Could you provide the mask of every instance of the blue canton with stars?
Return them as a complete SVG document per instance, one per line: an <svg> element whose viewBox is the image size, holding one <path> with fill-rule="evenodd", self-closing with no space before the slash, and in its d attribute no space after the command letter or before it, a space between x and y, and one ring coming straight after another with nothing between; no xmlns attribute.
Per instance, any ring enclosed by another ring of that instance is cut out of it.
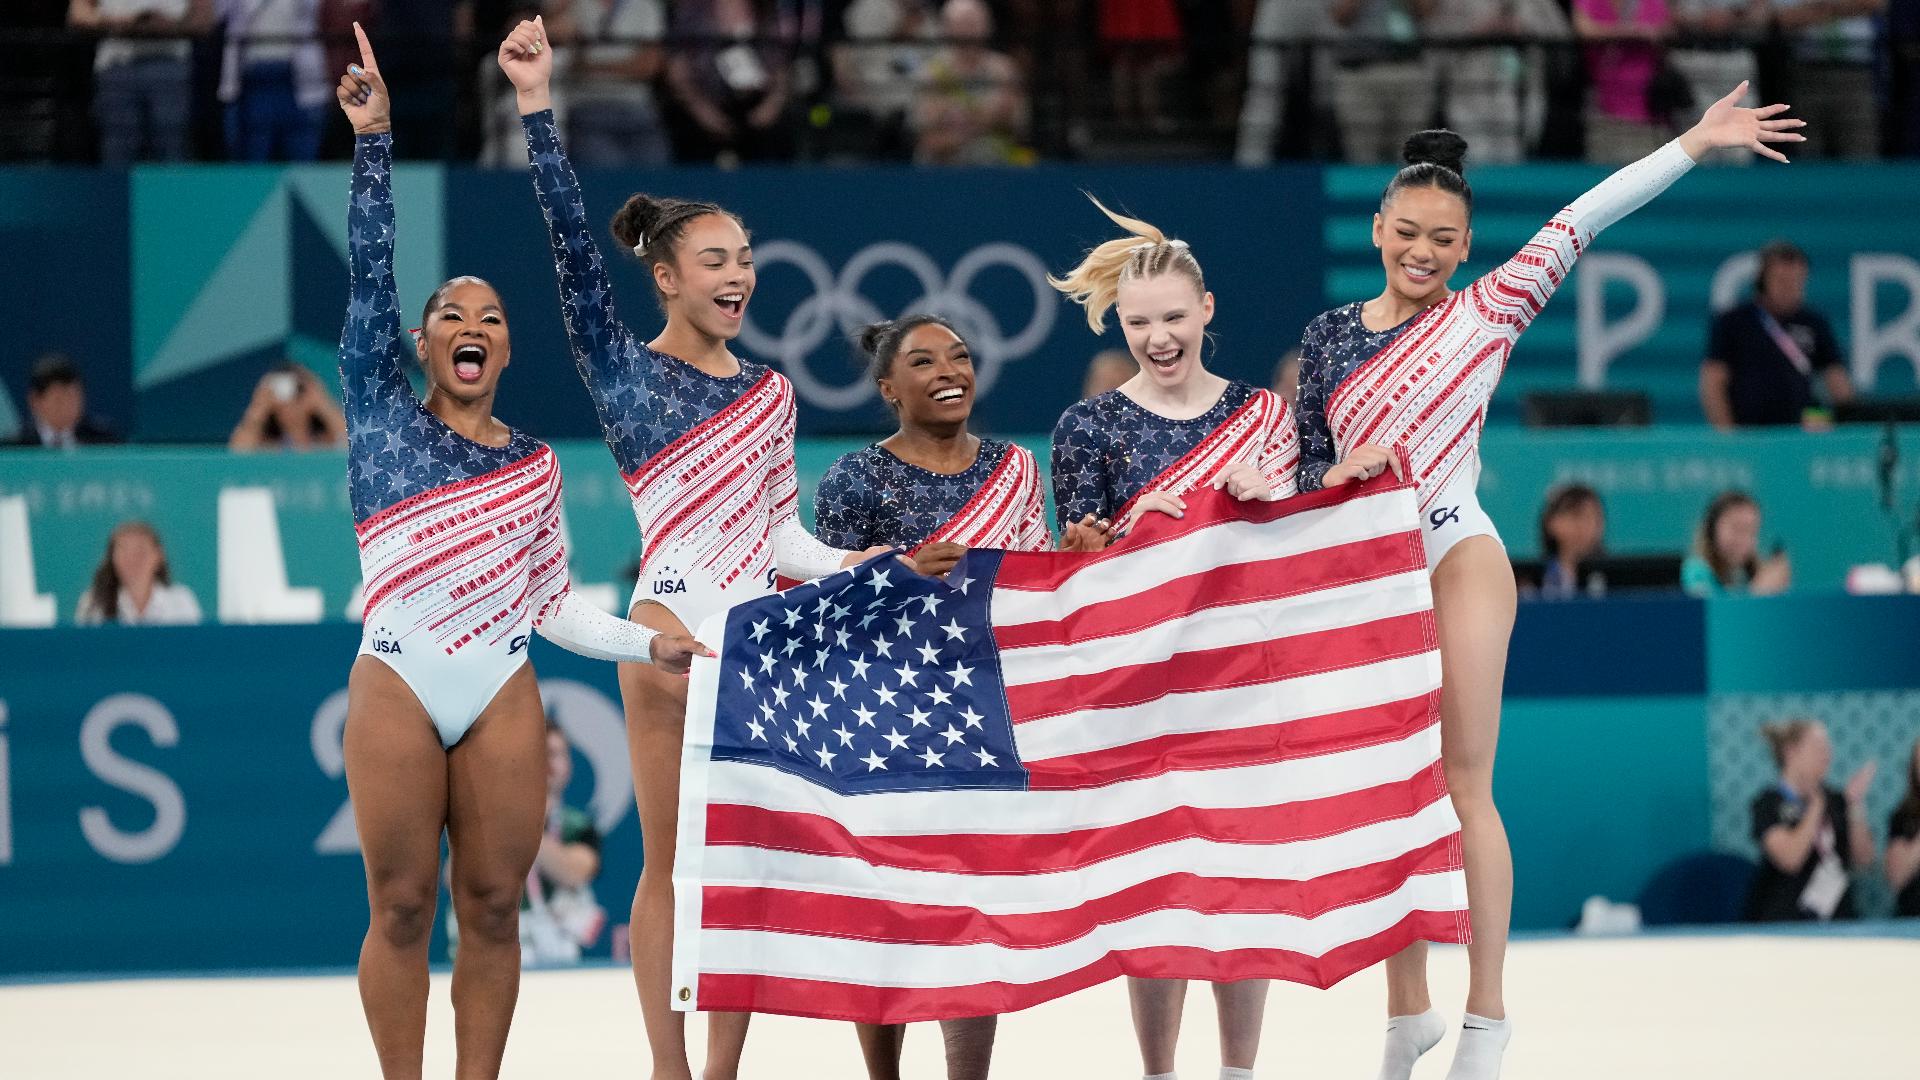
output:
<svg viewBox="0 0 1920 1080"><path fill-rule="evenodd" d="M1062 415L1053 433L1051 469L1057 523L1061 529L1090 513L1102 518L1111 518L1173 464L1190 452L1255 394L1254 386L1232 379L1218 402L1203 415L1187 420L1170 419L1149 411L1116 389L1073 404Z"/></svg>
<svg viewBox="0 0 1920 1080"><path fill-rule="evenodd" d="M579 183L559 138L552 110L522 117L536 193L548 223L562 302L562 312L576 364L594 402L605 438L623 475L636 473L665 448L736 401L765 375L767 367L742 360L736 376L710 376L691 364L648 348L619 320L612 298L610 280L582 200Z"/></svg>
<svg viewBox="0 0 1920 1080"><path fill-rule="evenodd" d="M504 468L538 453L543 444L517 429L506 446L496 448L473 442L450 429L421 404L405 374L405 365L414 362L410 338L403 333L393 270L395 219L391 188L392 135L384 133L357 137L349 217L350 299L339 352L345 418L348 426L350 491L356 525L411 498Z"/></svg>
<svg viewBox="0 0 1920 1080"><path fill-rule="evenodd" d="M879 545L909 548L917 547L960 512L979 491L1007 455L1011 445L1003 440L982 438L975 464L957 474L939 474L912 464L877 444L843 455L829 469L818 486L814 499L817 538L829 546L856 551Z"/></svg>
<svg viewBox="0 0 1920 1080"><path fill-rule="evenodd" d="M730 611L722 654L712 757L767 765L797 775L841 794L962 788L1023 789L1028 775L1017 757L1001 671L989 621L989 600L1002 553L971 551L944 580L926 579L889 554L785 592L741 604Z"/></svg>
<svg viewBox="0 0 1920 1080"><path fill-rule="evenodd" d="M1300 492L1321 489L1325 473L1336 463L1336 450L1327 418L1327 408L1332 394L1362 363L1381 352L1418 319L1419 315L1386 331L1369 331L1361 321L1362 303L1357 302L1322 313L1308 324L1302 337L1298 404L1295 411L1301 454L1297 480Z"/></svg>

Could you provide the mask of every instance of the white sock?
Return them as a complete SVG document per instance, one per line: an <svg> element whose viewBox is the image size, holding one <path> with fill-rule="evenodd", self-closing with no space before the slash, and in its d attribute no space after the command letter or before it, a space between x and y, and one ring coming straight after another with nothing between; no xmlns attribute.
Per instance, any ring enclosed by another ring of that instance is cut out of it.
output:
<svg viewBox="0 0 1920 1080"><path fill-rule="evenodd" d="M1223 1066L1220 1071L1219 1080L1254 1080L1254 1073L1252 1069L1246 1069Z"/></svg>
<svg viewBox="0 0 1920 1080"><path fill-rule="evenodd" d="M1461 1034L1452 1066L1448 1074L1448 1080L1498 1080L1504 1051L1511 1037L1512 1029L1510 1019L1495 1021L1469 1013L1464 1016Z"/></svg>
<svg viewBox="0 0 1920 1080"><path fill-rule="evenodd" d="M1418 1059L1441 1040L1446 1029L1446 1022L1438 1010L1431 1009L1418 1015L1390 1017L1382 1063L1378 1076L1379 1080L1410 1080L1413 1068Z"/></svg>
<svg viewBox="0 0 1920 1080"><path fill-rule="evenodd" d="M1177 1080L1177 1073L1173 1072L1166 1073L1145 1075L1142 1080Z"/></svg>

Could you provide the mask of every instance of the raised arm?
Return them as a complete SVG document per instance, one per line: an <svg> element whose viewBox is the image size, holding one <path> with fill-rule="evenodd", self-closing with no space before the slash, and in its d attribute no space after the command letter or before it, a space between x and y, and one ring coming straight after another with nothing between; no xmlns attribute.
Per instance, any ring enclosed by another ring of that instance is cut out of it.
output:
<svg viewBox="0 0 1920 1080"><path fill-rule="evenodd" d="M336 89L336 98L357 132L349 209L350 298L339 354L348 436L386 429L395 407L413 408L418 402L405 375L406 350L393 271L395 216L391 188L390 100L367 37L355 23L362 64L350 66Z"/></svg>
<svg viewBox="0 0 1920 1080"><path fill-rule="evenodd" d="M1794 129L1804 126L1804 121L1778 118L1789 107L1781 103L1751 110L1737 106L1749 85L1744 82L1710 108L1693 128L1649 155L1617 171L1556 215L1517 255L1468 287L1479 296L1479 310L1492 313L1511 335L1517 335L1541 309L1572 268L1577 258L1600 232L1646 204L1691 169L1698 160L1714 149L1741 147L1785 163L1788 159L1769 144L1805 141Z"/></svg>
<svg viewBox="0 0 1920 1080"><path fill-rule="evenodd" d="M580 192L579 183L562 144L551 103L552 50L547 44L542 20L521 23L501 44L497 61L514 87L527 139L533 185L548 226L565 322L576 364L597 404L606 405L605 396L630 382L638 355L631 333L620 320L612 299L610 279Z"/></svg>

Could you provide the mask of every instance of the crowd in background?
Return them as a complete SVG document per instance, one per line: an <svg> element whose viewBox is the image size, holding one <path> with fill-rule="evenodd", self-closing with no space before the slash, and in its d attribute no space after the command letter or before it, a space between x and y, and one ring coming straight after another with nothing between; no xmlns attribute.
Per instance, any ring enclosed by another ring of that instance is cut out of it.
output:
<svg viewBox="0 0 1920 1080"><path fill-rule="evenodd" d="M491 54L503 32L521 18L543 16L557 51L570 142L582 163L910 160L926 164L1011 165L1038 159L1233 159L1252 166L1283 157L1375 162L1394 159L1403 133L1441 122L1469 136L1478 162L1578 157L1615 164L1639 157L1675 133L1672 125L1747 78L1757 98L1792 101L1814 135L1801 156L1856 159L1920 154L1920 0L408 0L23 0L13 34L39 48L25 70L0 85L22 127L0 143L0 157L81 160L299 160L345 156L345 139L326 122L333 82L350 57L349 25L358 19L391 43L388 75L414 112L400 118L407 154L518 165L520 134Z"/></svg>

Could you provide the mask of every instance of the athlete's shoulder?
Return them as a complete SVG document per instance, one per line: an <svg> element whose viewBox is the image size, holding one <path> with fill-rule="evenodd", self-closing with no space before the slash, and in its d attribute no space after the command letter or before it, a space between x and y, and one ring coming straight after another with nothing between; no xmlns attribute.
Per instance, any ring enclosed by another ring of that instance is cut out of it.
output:
<svg viewBox="0 0 1920 1080"><path fill-rule="evenodd" d="M821 481L823 487L829 484L859 486L876 476L882 464L882 450L875 444L850 451L840 456L829 466Z"/></svg>
<svg viewBox="0 0 1920 1080"><path fill-rule="evenodd" d="M1117 389L1074 402L1063 411L1055 427L1055 439L1072 436L1088 438L1094 437L1103 429L1104 419L1112 416L1116 410L1121 394Z"/></svg>

